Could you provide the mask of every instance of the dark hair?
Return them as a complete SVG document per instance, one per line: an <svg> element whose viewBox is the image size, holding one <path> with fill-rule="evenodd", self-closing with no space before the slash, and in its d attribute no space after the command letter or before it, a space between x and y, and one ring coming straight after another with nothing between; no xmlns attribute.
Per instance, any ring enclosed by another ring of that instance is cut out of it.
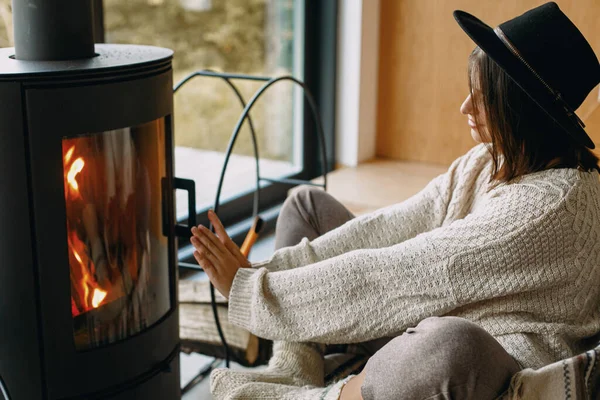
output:
<svg viewBox="0 0 600 400"><path fill-rule="evenodd" d="M599 170L598 157L587 148L577 143L540 108L487 54L477 47L469 57L469 81L475 119L480 106L485 113L486 121L474 121L477 125L482 126L481 122L485 122L485 132L479 132L484 141L491 141L490 151L493 159L493 169L491 181L508 182L527 174L551 168L577 168L584 171Z"/></svg>

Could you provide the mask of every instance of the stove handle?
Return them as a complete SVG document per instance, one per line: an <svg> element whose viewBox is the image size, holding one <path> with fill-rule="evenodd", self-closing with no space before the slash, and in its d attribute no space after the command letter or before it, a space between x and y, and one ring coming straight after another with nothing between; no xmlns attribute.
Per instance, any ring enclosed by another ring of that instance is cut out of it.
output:
<svg viewBox="0 0 600 400"><path fill-rule="evenodd" d="M187 191L188 195L188 217L187 226L175 223L175 236L183 238L191 238L191 228L196 226L196 196L195 181L193 180L174 177L173 180L173 190L180 189ZM169 230L168 227L168 221L165 202L163 197L163 234L168 235ZM166 178L162 178L163 196L166 190Z"/></svg>

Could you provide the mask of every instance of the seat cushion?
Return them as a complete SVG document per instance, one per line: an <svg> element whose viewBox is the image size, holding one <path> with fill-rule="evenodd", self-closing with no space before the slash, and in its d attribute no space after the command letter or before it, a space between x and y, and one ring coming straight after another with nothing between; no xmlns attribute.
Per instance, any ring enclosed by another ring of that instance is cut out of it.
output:
<svg viewBox="0 0 600 400"><path fill-rule="evenodd" d="M536 399L555 400L593 400L600 399L600 345L594 349L574 357L556 362L537 370L529 369L522 370L513 376L508 393L503 396L501 400L532 400Z"/></svg>

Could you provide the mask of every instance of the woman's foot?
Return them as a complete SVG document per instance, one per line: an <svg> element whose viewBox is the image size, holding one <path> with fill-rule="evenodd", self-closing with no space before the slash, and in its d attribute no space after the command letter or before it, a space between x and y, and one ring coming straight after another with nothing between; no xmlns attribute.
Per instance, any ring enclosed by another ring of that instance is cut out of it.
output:
<svg viewBox="0 0 600 400"><path fill-rule="evenodd" d="M259 385L255 387L271 387L274 391L280 386L287 386L281 389L286 393L294 388L309 387L316 388L324 386L324 361L323 357L324 345L309 343L293 343L280 341L273 344L273 355L266 369L251 371L253 370L236 371L229 369L216 369L211 375L211 392L216 399L244 398L234 394L241 393L238 388Z"/></svg>
<svg viewBox="0 0 600 400"><path fill-rule="evenodd" d="M219 369L214 371L211 377L211 392L215 400L245 400L258 399L265 400L269 399L288 400L340 400L340 392L343 382L339 382L328 387L321 387L288 385L277 382L272 382L256 381L243 383L239 376L235 376L235 371L231 371L224 369Z"/></svg>
<svg viewBox="0 0 600 400"><path fill-rule="evenodd" d="M280 341L273 342L273 355L269 362L267 369L268 370L284 374L292 378L295 386L324 386L325 365L324 360L325 345L314 343L296 343Z"/></svg>

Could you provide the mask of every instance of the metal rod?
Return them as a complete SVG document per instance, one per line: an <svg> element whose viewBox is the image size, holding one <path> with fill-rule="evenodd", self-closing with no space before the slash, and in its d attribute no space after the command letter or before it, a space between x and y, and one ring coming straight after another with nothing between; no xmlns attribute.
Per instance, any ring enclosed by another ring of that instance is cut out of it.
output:
<svg viewBox="0 0 600 400"><path fill-rule="evenodd" d="M197 71L190 74L185 77L175 85L174 89L174 93L178 91L183 85L194 78L199 76L206 77L213 77L229 79L235 79L257 81L268 81L273 78L266 77L238 74L224 73L216 72L208 70L200 70L202 71Z"/></svg>
<svg viewBox="0 0 600 400"><path fill-rule="evenodd" d="M327 188L327 169L324 134L320 115L316 106L316 103L306 84L303 82L291 76L280 76L282 77L273 78L263 85L253 96L244 109L234 129L226 151L224 160L217 188L215 202L215 209L220 203L220 199L224 177L233 148L245 119L248 118L249 113L257 101L268 88L278 82L285 81L290 81L302 87L305 98L308 102L317 126L317 133L321 143L321 154L323 165L323 170L324 188Z"/></svg>
<svg viewBox="0 0 600 400"><path fill-rule="evenodd" d="M321 187L325 187L325 185L321 183L316 183L311 181L298 179L293 179L283 178L279 179L271 178L262 178L261 176L260 180L263 181L274 183L278 183L294 185L302 185L302 184Z"/></svg>
<svg viewBox="0 0 600 400"><path fill-rule="evenodd" d="M205 379L213 369L217 367L223 360L218 359L214 359L211 363L200 370L196 376L187 384L180 390L182 395L186 393L194 387Z"/></svg>
<svg viewBox="0 0 600 400"><path fill-rule="evenodd" d="M183 79L174 87L174 93L185 84L197 76L212 77L217 77L225 80L234 91L243 105L244 109L232 133L226 152L218 183L214 205L214 212L218 213L222 188L225 174L232 151L244 122L248 119L250 124L256 163L256 191L253 212L255 218L258 213L258 193L260 189L260 180L269 181L270 178L261 178L259 171L259 161L257 139L251 122L249 113L256 102L269 87L280 81L290 81L302 87L305 99L309 104L317 129L317 134L321 147L321 156L324 184L316 184L305 180L282 179L276 181L281 183L306 184L320 186L327 190L327 174L326 147L322 122L314 98L305 83L291 76L283 76L275 78L270 78L236 74L218 73L208 70L194 72ZM229 79L241 79L266 82L253 96L250 101L246 104L237 88L231 83ZM228 345L223 334L217 312L214 285L210 284L211 304L216 326L224 348L226 366L229 367L230 354ZM214 231L211 223L210 229Z"/></svg>
<svg viewBox="0 0 600 400"><path fill-rule="evenodd" d="M216 77L224 80L227 85L234 91L243 109L246 109L246 102L237 86L231 82L231 79L263 80L263 78L244 75L218 73L210 70L197 71L187 76L174 87L174 93L186 83L196 76L211 77ZM260 174L259 153L256 132L250 115L248 115L248 119L253 147L255 162L255 178L256 184L254 193L253 210L253 219L257 218L260 202ZM216 327L222 343L225 354L225 361L226 367L230 367L230 350L221 326L215 299L215 289L212 283L210 285L211 305ZM219 196L224 178L224 170L222 172L218 190ZM218 200L214 206L214 212L218 214L219 205ZM237 136L237 132L230 144L231 149L232 148ZM214 233L214 227L210 223L210 228Z"/></svg>
<svg viewBox="0 0 600 400"><path fill-rule="evenodd" d="M1 377L0 375L0 398L4 397L4 400L11 400L11 398L8 393L8 390L6 389Z"/></svg>
<svg viewBox="0 0 600 400"><path fill-rule="evenodd" d="M178 267L181 268L189 269L199 271L203 271L203 269L197 264L188 263L179 261L178 263Z"/></svg>

